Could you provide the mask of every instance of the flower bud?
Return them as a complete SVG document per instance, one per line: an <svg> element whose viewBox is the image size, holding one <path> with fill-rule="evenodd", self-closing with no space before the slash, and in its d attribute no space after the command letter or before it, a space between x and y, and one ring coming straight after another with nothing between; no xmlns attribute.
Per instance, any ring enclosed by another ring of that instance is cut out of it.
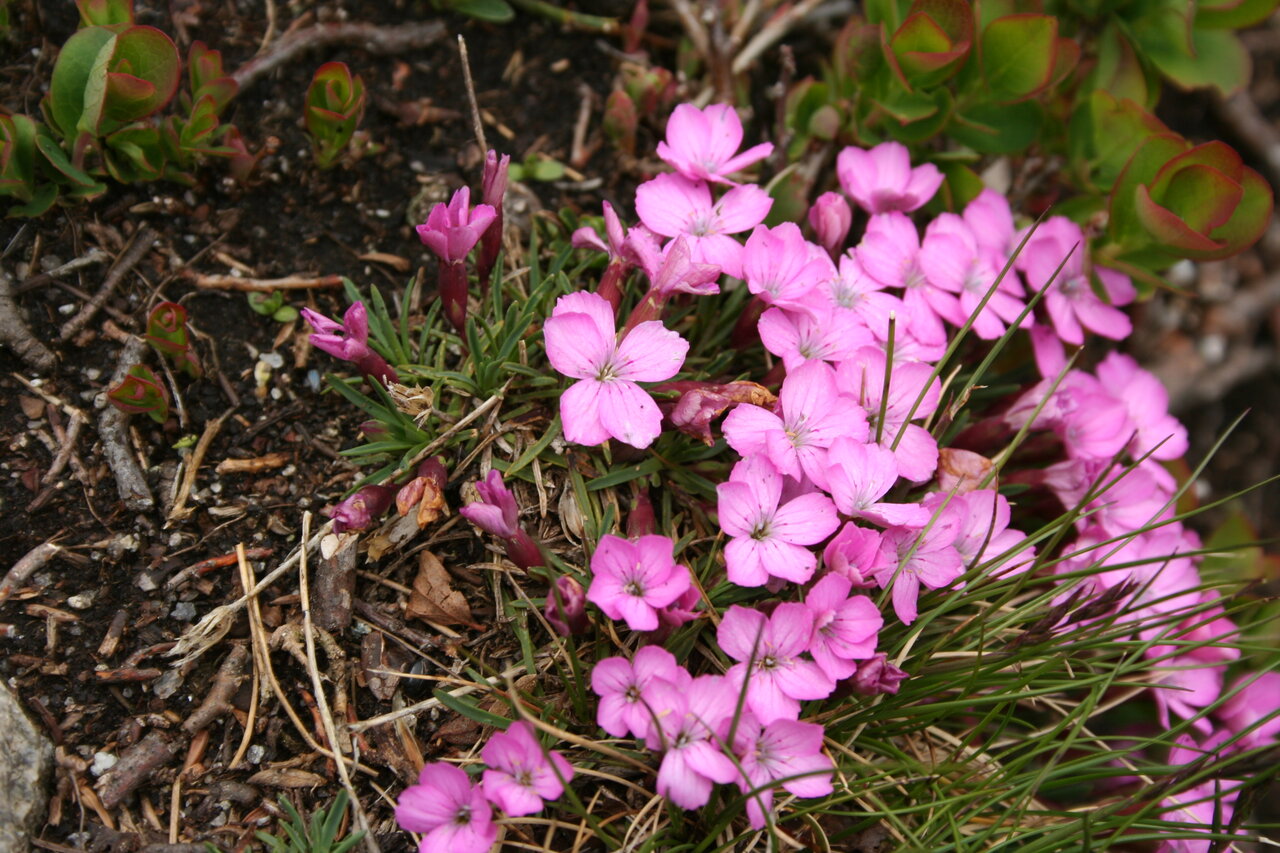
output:
<svg viewBox="0 0 1280 853"><path fill-rule="evenodd" d="M396 490L390 487L377 485L370 485L362 488L329 510L328 515L333 521L333 532L339 534L352 530L364 530L371 526L377 518L388 510L395 496Z"/></svg>
<svg viewBox="0 0 1280 853"><path fill-rule="evenodd" d="M663 384L658 390L674 390L681 393L669 415L672 424L682 431L700 439L709 446L715 445L710 426L711 422L731 406L741 402L770 408L778 399L763 386L750 381L737 381L725 384L715 384L690 381L680 381Z"/></svg>
<svg viewBox="0 0 1280 853"><path fill-rule="evenodd" d="M584 589L577 581L567 575L558 577L548 592L544 614L549 624L562 636L575 636L584 633L588 626L589 622L586 610L586 597Z"/></svg>
<svg viewBox="0 0 1280 853"><path fill-rule="evenodd" d="M504 483L500 472L494 469L489 472L485 480L474 483L481 500L468 503L460 509L460 513L478 527L491 534L508 540L519 532L518 511L514 496Z"/></svg>
<svg viewBox="0 0 1280 853"><path fill-rule="evenodd" d="M881 652L875 654L871 659L858 662L858 668L853 677L853 689L861 695L898 694L900 684L907 676L906 672L887 662L887 655Z"/></svg>
<svg viewBox="0 0 1280 853"><path fill-rule="evenodd" d="M842 194L827 191L818 197L808 212L808 219L819 242L833 258L838 257L852 225L852 209Z"/></svg>
<svg viewBox="0 0 1280 853"><path fill-rule="evenodd" d="M627 518L627 536L633 539L656 533L656 521L652 504L645 489L641 489L636 494L632 508Z"/></svg>

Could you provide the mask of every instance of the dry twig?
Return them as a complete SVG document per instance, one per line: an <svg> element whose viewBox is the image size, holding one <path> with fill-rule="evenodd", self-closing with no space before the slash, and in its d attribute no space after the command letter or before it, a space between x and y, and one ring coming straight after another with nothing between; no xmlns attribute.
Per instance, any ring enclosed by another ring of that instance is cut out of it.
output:
<svg viewBox="0 0 1280 853"><path fill-rule="evenodd" d="M391 26L380 26L364 23L324 23L289 32L270 45L266 52L252 59L232 74L241 95L258 80L307 52L343 45L356 47L372 54L387 55L419 50L432 44L444 36L446 29L442 22L434 21L412 22Z"/></svg>
<svg viewBox="0 0 1280 853"><path fill-rule="evenodd" d="M306 552L303 548L299 565L299 579L306 649L307 669L310 674L325 733L332 749L340 755L342 748L321 679L315 652L315 634L309 602L309 589ZM380 853L359 797L353 786L344 761L337 761L337 770L339 778L348 794L357 826L364 832L363 840L367 853ZM311 512L305 512L303 516L303 541L307 540L310 530ZM335 684L335 690L342 690L342 684Z"/></svg>
<svg viewBox="0 0 1280 853"><path fill-rule="evenodd" d="M4 603L27 579L63 549L50 540L37 546L28 552L13 565L0 582L0 604Z"/></svg>
<svg viewBox="0 0 1280 853"><path fill-rule="evenodd" d="M202 703L182 724L183 729L190 734L194 734L205 729L219 717L232 711L231 700L237 691L244 676L244 668L250 653L245 645L233 645L231 652L216 672L211 690Z"/></svg>
<svg viewBox="0 0 1280 853"><path fill-rule="evenodd" d="M177 753L179 746L176 740L163 731L153 729L138 742L124 752L117 763L102 778L98 786L103 806L107 809L114 809L155 770L167 764Z"/></svg>
<svg viewBox="0 0 1280 853"><path fill-rule="evenodd" d="M116 480L118 492L126 507L133 511L143 511L153 507L155 502L144 475L130 445L128 433L128 415L114 406L106 405L98 416L98 429L108 464ZM109 386L114 387L124 381L129 369L140 362L146 348L144 341L136 336L129 336L121 353Z"/></svg>
<svg viewBox="0 0 1280 853"><path fill-rule="evenodd" d="M272 279L261 279L242 276L188 272L188 276L197 287L205 289L230 290L249 292L269 292L277 290L322 289L338 288L342 286L342 277L337 275L293 275Z"/></svg>
<svg viewBox="0 0 1280 853"><path fill-rule="evenodd" d="M81 310L60 328L59 340L64 342L70 340L93 319L128 273L139 263L152 248L158 233L148 226L144 226L135 233L129 245L109 270L100 289Z"/></svg>
<svg viewBox="0 0 1280 853"><path fill-rule="evenodd" d="M8 346L25 363L39 373L50 373L56 365L56 358L53 352L35 337L27 325L13 296L12 279L7 271L0 269L0 342Z"/></svg>

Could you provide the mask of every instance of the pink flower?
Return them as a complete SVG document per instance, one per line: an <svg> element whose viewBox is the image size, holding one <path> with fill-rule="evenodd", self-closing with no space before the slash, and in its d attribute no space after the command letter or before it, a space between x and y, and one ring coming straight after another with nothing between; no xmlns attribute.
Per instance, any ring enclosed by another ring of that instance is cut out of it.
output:
<svg viewBox="0 0 1280 853"><path fill-rule="evenodd" d="M1166 797L1161 803L1164 810L1161 816L1163 820L1184 824L1190 829L1200 827L1206 833L1224 834L1232 822L1232 813L1240 790L1238 782L1211 778L1197 785ZM1189 771L1192 765L1218 753L1223 736L1210 737L1202 748L1189 735L1179 735L1170 751L1168 762L1171 766L1182 766L1184 772ZM1193 838L1162 841L1155 853L1209 853L1220 843L1211 838Z"/></svg>
<svg viewBox="0 0 1280 853"><path fill-rule="evenodd" d="M481 755L486 765L482 784L484 797L511 816L525 816L541 811L545 801L555 800L563 793L564 785L574 774L572 766L559 753L544 749L537 740L533 727L529 722L522 720L511 723L506 731L494 734L484 746Z"/></svg>
<svg viewBox="0 0 1280 853"><path fill-rule="evenodd" d="M958 301L946 304L953 313L943 318L957 327L963 326L971 317L973 333L983 340L993 340L1004 334L1007 325L1017 322L1025 307L1020 299L1024 290L1012 270L992 289L1002 270L1005 259L982 249L977 237L965 220L954 214L942 213L929 224L919 255L919 265L932 285L957 295ZM1032 317L1028 312L1020 324L1025 327L1031 325ZM944 308L944 303L935 303L940 311Z"/></svg>
<svg viewBox="0 0 1280 853"><path fill-rule="evenodd" d="M650 535L631 541L609 534L601 538L591 562L593 578L587 593L588 600L596 604L610 619L624 619L632 630L647 631L656 629L659 623L657 609L665 607L680 598L691 585L689 569L674 562L672 541L664 536Z"/></svg>
<svg viewBox="0 0 1280 853"><path fill-rule="evenodd" d="M852 358L857 349L875 342L873 334L852 311L840 311L833 314L825 313L818 316L808 311L793 311L780 308L768 308L761 317L757 328L762 342L768 351L780 357L788 371L793 371L809 360L837 362Z"/></svg>
<svg viewBox="0 0 1280 853"><path fill-rule="evenodd" d="M835 690L835 681L816 662L800 657L810 647L815 627L813 611L801 603L787 602L778 605L768 618L757 610L732 604L723 617L716 636L723 651L737 662L725 675L740 690L745 683L747 708L765 725L779 719L796 720L799 715L799 700L824 699Z"/></svg>
<svg viewBox="0 0 1280 853"><path fill-rule="evenodd" d="M742 245L729 235L749 230L762 222L772 206L772 199L756 185L737 186L730 190L718 201L713 203L709 185L702 181L692 181L677 174L663 174L639 186L636 192L636 210L643 224L657 235L673 238L686 234L691 240L691 258L694 263L714 264L733 277L742 278Z"/></svg>
<svg viewBox="0 0 1280 853"><path fill-rule="evenodd" d="M612 437L638 448L648 447L661 431L661 413L651 397L637 385L637 381L654 382L671 378L681 368L689 343L654 320L638 324L619 343L616 339L612 307L605 299L594 293L579 292L561 296L544 327L547 355L556 371L578 380L562 394L560 408L565 438L574 443L597 446Z"/></svg>
<svg viewBox="0 0 1280 853"><path fill-rule="evenodd" d="M872 587L876 583L871 577L881 546L881 535L877 532L849 522L830 540L823 552L823 561L827 570L849 580L852 586L862 588Z"/></svg>
<svg viewBox="0 0 1280 853"><path fill-rule="evenodd" d="M1130 456L1140 458L1149 453L1153 459L1164 460L1180 459L1186 453L1188 446L1187 430L1177 419L1168 413L1168 393L1158 378L1140 367L1132 357L1112 351L1097 365L1096 374L1100 384L1116 400L1123 404L1136 431L1129 445Z"/></svg>
<svg viewBox="0 0 1280 853"><path fill-rule="evenodd" d="M366 308L360 300L350 305L341 324L307 308L302 309L302 315L316 332L309 337L312 345L336 358L354 363L362 373L385 383L399 381L396 372L368 345L368 324Z"/></svg>
<svg viewBox="0 0 1280 853"><path fill-rule="evenodd" d="M1133 329L1129 318L1117 307L1133 301L1137 293L1127 275L1102 267L1095 267L1094 271L1111 303L1104 301L1095 293L1085 269L1086 240L1079 226L1064 217L1054 216L1042 224L1028 240L1015 264L1026 276L1029 287L1033 290L1048 288L1043 299L1045 308L1059 337L1066 343L1080 345L1084 343L1084 329L1115 340L1125 339ZM1053 277L1060 264L1063 268Z"/></svg>
<svg viewBox="0 0 1280 853"><path fill-rule="evenodd" d="M824 730L821 725L781 719L762 725L749 713L742 716L734 735L733 751L738 757L745 778L738 778L738 786L747 796L747 813L753 829L763 829L767 822L766 813L772 810L773 788L779 784L790 793L803 798L823 797L832 793L832 773L835 765L822 751Z"/></svg>
<svg viewBox="0 0 1280 853"><path fill-rule="evenodd" d="M425 223L416 227L416 231L422 243L427 246L445 263L462 263L497 215L495 208L487 204L476 205L474 209L470 208L470 189L464 186L456 191L448 204L438 203L432 208Z"/></svg>
<svg viewBox="0 0 1280 853"><path fill-rule="evenodd" d="M455 766L442 763L428 763L422 768L417 784L404 789L396 808L396 820L403 829L424 834L419 846L420 853L487 853L497 839L497 826L493 823L491 809L479 786L473 786L465 771Z"/></svg>
<svg viewBox="0 0 1280 853"><path fill-rule="evenodd" d="M839 393L833 368L821 361L802 362L783 382L779 398L781 416L758 406L738 406L724 419L723 430L728 444L745 457L764 453L781 473L797 479L805 474L820 487L827 487L827 448L842 435L865 441L868 435L865 413L852 398Z"/></svg>
<svg viewBox="0 0 1280 853"><path fill-rule="evenodd" d="M972 567L1012 550L1027 537L1020 532L1008 528L1011 513L1008 499L991 489L984 489L951 496L948 509L954 511L957 522L957 535L953 544L966 566ZM991 575L997 577L1006 577L1028 570L1035 557L1035 549L1025 548L991 569ZM944 493L935 492L925 496L924 505L930 512L937 511L948 497Z"/></svg>
<svg viewBox="0 0 1280 853"><path fill-rule="evenodd" d="M873 216L856 250L856 258L865 272L886 287L901 287L904 292L902 297L906 314L897 318L898 334L904 331L926 346L945 347L947 336L942 320L957 313L955 296L930 282L920 265L920 241L915 225L904 214L895 212Z"/></svg>
<svg viewBox="0 0 1280 853"><path fill-rule="evenodd" d="M882 588L892 588L891 595L895 612L905 625L913 624L918 614L918 597L922 585L930 589L939 589L947 586L959 578L964 570L960 555L952 545L957 533L953 517L944 516L923 531L917 529L898 527L890 529L884 534L880 562L874 572L877 581ZM951 512L949 506L943 513Z"/></svg>
<svg viewBox="0 0 1280 853"><path fill-rule="evenodd" d="M656 725L650 727L645 743L652 750L663 749L664 753L657 777L656 791L682 808L695 809L705 805L709 798L713 783L728 783L737 780L738 770L721 748L737 704L737 694L724 676L704 675L683 686L663 681L656 682L652 689Z"/></svg>
<svg viewBox="0 0 1280 853"><path fill-rule="evenodd" d="M765 456L755 455L735 465L730 481L717 486L720 525L731 538L724 548L728 580L741 586L756 587L765 585L772 577L802 583L811 577L816 566L816 556L804 546L817 544L835 531L839 522L834 506L826 496L816 492L798 496L782 505L783 476Z"/></svg>
<svg viewBox="0 0 1280 853"><path fill-rule="evenodd" d="M936 166L927 163L912 169L908 150L903 144L890 141L876 146L868 151L854 147L845 147L837 157L837 174L844 191L869 213L876 214L892 211L913 211L928 202L942 184L943 176Z"/></svg>
<svg viewBox="0 0 1280 853"><path fill-rule="evenodd" d="M877 348L867 347L859 351L857 358L840 364L837 370L837 382L842 391L854 396L873 422L880 420L883 407L883 422L879 432L883 445L890 447L897 441L897 447L893 451L900 476L917 483L927 481L936 470L938 457L937 442L927 430L911 421L930 417L938 406L941 395L941 384L927 363L894 361L891 370L885 353ZM888 398L884 399L886 369L889 370ZM873 428L869 434L874 437L877 433Z"/></svg>
<svg viewBox="0 0 1280 853"><path fill-rule="evenodd" d="M804 606L813 613L815 630L808 650L815 661L831 679L838 681L853 675L857 668L856 661L868 658L874 654L883 618L873 602L865 596L849 596L853 584L846 578L831 572L815 584L806 596Z"/></svg>
<svg viewBox="0 0 1280 853"><path fill-rule="evenodd" d="M784 222L771 229L762 225L756 226L746 243L742 255L741 277L745 279L748 289L769 304L793 310L807 311L811 309L805 298L822 280L833 277L834 267L829 258L816 247L805 241L796 223Z"/></svg>
<svg viewBox="0 0 1280 853"><path fill-rule="evenodd" d="M841 194L833 192L825 192L818 197L810 208L808 214L808 220L819 242L833 258L838 257L852 225L852 212L848 203Z"/></svg>
<svg viewBox="0 0 1280 853"><path fill-rule="evenodd" d="M828 454L829 466L828 477L832 498L842 514L853 517L866 519L882 526L923 527L929 520L931 513L918 504L883 503L879 501L898 481L898 466L893 452L879 445L861 443L848 438L839 438L832 444Z"/></svg>
<svg viewBox="0 0 1280 853"><path fill-rule="evenodd" d="M1256 676L1245 676L1237 680L1227 692L1232 694L1216 713L1231 733L1242 736L1238 742L1241 747L1248 748L1264 745L1280 736L1280 706L1276 701L1280 694L1280 672L1273 671Z"/></svg>
<svg viewBox="0 0 1280 853"><path fill-rule="evenodd" d="M757 145L740 154L736 154L744 136L740 119L732 106L724 104L711 105L701 110L690 104L681 104L675 108L668 122L666 141L657 144L657 155L688 179L730 184L735 183L727 177L768 156L774 148L770 142Z"/></svg>
<svg viewBox="0 0 1280 853"><path fill-rule="evenodd" d="M657 710L652 689L657 682L671 683L681 690L686 689L693 680L688 672L680 666L672 654L660 646L648 645L637 651L633 662L616 656L599 661L592 670L591 679L592 690L600 697L597 713L597 723L605 732L616 737L623 737L629 733L644 739L649 732Z"/></svg>

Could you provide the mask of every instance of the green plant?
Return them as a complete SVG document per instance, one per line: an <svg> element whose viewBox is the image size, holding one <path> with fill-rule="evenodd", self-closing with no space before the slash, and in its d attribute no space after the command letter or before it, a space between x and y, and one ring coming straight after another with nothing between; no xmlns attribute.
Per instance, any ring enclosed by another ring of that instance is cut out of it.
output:
<svg viewBox="0 0 1280 853"><path fill-rule="evenodd" d="M268 292L256 292L248 294L247 299L252 310L261 315L269 317L275 321L283 324L295 320L299 315L297 309L290 305L285 304L283 294L277 290Z"/></svg>
<svg viewBox="0 0 1280 853"><path fill-rule="evenodd" d="M149 313L147 326L146 341L161 355L171 360L176 368L195 378L200 377L200 367L192 353L186 327L187 312L181 305L171 302L162 302Z"/></svg>
<svg viewBox="0 0 1280 853"><path fill-rule="evenodd" d="M283 837L259 831L256 835L272 853L345 853L356 845L363 837L363 831L353 832L339 842L337 837L348 801L346 790L339 790L329 807L317 809L313 812L308 824L286 796L282 795L279 800L281 806L288 815L289 820L280 822L279 829L285 833Z"/></svg>
<svg viewBox="0 0 1280 853"><path fill-rule="evenodd" d="M127 414L145 413L156 422L162 425L168 419L169 409L169 398L162 382L150 368L140 364L130 368L124 380L106 393L110 403Z"/></svg>
<svg viewBox="0 0 1280 853"><path fill-rule="evenodd" d="M180 112L161 119L160 113L177 97L182 79L182 61L172 39L154 27L135 24L131 0L78 0L82 27L63 45L55 64L48 93L41 103L43 123L25 115L0 116L0 195L14 199L9 216L39 216L60 198L69 201L92 199L106 192L105 177L124 183L165 179L187 184L195 182L191 171L201 156L227 157L237 178L245 176L255 161L236 128L219 120L238 89L235 81L223 72L220 54L195 41L188 55L189 87L179 98Z"/></svg>
<svg viewBox="0 0 1280 853"><path fill-rule="evenodd" d="M305 113L305 126L312 143L314 155L319 168L327 169L336 164L338 158L348 147L365 108L365 92L363 82L358 75L353 76L345 62L328 62L316 71L306 96Z"/></svg>

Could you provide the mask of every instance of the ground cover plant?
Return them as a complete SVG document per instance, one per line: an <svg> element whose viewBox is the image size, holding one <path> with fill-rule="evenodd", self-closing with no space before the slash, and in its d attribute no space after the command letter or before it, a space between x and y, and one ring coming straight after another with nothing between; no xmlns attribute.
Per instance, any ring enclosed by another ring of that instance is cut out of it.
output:
<svg viewBox="0 0 1280 853"><path fill-rule="evenodd" d="M703 4L629 4L603 19L546 4L514 3L520 14L622 38L582 92L576 124L550 116L551 147L506 113L585 59L581 42L536 24L508 57L509 31L447 17L472 46L440 44L429 65L393 57L446 31L426 4L400 3L381 24L343 19L357 7L272 9L241 38L222 10L225 43L190 29L201 14L86 1L76 8L113 75L136 71L124 33L152 27L185 48L204 36L237 84L214 123L283 136L249 140L245 176L190 160L188 195L114 198L154 176L110 171L129 148L115 125L45 142L107 170L91 195L39 165L57 190L44 216L10 183L21 226L5 252L59 246L55 216L105 241L122 221L106 283L48 337L30 267L17 273L26 319L1 268L13 375L31 432L8 446L20 456L48 446L53 467L14 470L27 510L3 541L20 543L0 590L12 652L1 665L59 747L43 849L694 850L1245 849L1267 843L1266 786L1273 780L1280 680L1268 560L1228 510L1237 497L1205 484L1230 428L1208 448L1173 415L1169 393L1127 352L1190 269L1247 268L1272 203L1261 165L1152 114L1159 79L1198 86L1194 61L1163 54L1151 28L1182 19L1192 42L1230 52L1236 29L1272 8L1052 5L968 5L875 3L834 27L825 4L765 5ZM788 38L817 39L833 59L823 84L795 79ZM1014 78L999 53L1049 34L1052 69ZM56 483L64 468L84 487L86 518L45 534L41 509L77 505ZM981 144L999 111L1041 118L1007 151ZM293 65L279 102L244 97L312 45L349 47ZM106 349L93 415L81 407L72 373ZM252 251L244 248L225 203L258 213ZM509 18L506 4L450 4L476 20ZM149 105L129 133L165 132ZM850 36L875 30L852 75ZM922 92L940 108L934 120L910 107ZM94 250L68 265L80 271L110 256ZM249 299L211 300L219 287L249 291ZM438 86L410 101L428 66ZM238 274L205 275L209 256ZM103 447L76 447L86 425ZM53 29L48 47L79 38Z"/></svg>

